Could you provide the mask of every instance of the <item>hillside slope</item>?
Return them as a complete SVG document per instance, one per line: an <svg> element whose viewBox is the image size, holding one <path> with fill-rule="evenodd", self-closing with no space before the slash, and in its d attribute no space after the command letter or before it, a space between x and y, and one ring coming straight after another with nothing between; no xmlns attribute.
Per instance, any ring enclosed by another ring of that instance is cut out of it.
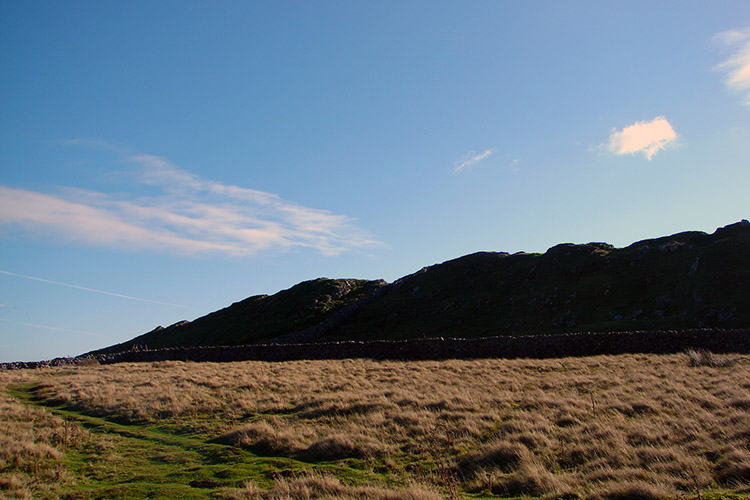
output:
<svg viewBox="0 0 750 500"><path fill-rule="evenodd" d="M166 328L160 327L126 342L95 351L89 354L103 354L125 351L137 348L193 347L197 346L250 344L264 342L291 332L303 331L321 323L349 304L365 297L386 283L381 280L373 281L349 279L331 279L321 278L300 283L289 289L281 291L271 296L265 295L254 296L190 322L185 321L177 323Z"/></svg>
<svg viewBox="0 0 750 500"><path fill-rule="evenodd" d="M750 222L744 220L709 233L689 232L638 242L620 250L606 243L560 244L541 254L479 252L429 267L389 284L381 281L319 279L305 282L271 296L254 296L196 320L157 329L124 343L99 350L94 354L120 352L139 347L157 348L285 342L428 338L433 337L477 337L515 334L682 329L707 327L740 328L750 327Z"/></svg>
<svg viewBox="0 0 750 500"><path fill-rule="evenodd" d="M711 235L701 232L687 232L661 238L641 241L621 249L602 243L556 245L543 254L476 253L424 269L389 286L378 300L359 311L320 340L363 339L401 339L417 337L472 337L517 334L698 328L706 326L736 328L750 326L750 223L745 221L719 229Z"/></svg>

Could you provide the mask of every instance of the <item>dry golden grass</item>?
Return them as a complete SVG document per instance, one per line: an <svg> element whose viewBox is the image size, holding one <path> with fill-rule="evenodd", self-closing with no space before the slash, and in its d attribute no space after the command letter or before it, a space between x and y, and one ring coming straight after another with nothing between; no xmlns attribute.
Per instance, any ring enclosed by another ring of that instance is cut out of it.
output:
<svg viewBox="0 0 750 500"><path fill-rule="evenodd" d="M299 499L356 500L440 500L440 496L433 491L422 486L413 485L402 489L391 489L373 486L349 486L342 484L336 477L310 474L305 476L293 479L279 479L271 490L261 490L253 482L247 482L243 488L227 493L226 500L278 500Z"/></svg>
<svg viewBox="0 0 750 500"><path fill-rule="evenodd" d="M73 479L59 460L66 450L81 446L90 439L88 433L79 426L53 416L49 412L23 404L8 393L9 386L24 383L32 377L42 374L26 371L0 373L0 498L14 499L57 498L57 489Z"/></svg>
<svg viewBox="0 0 750 500"><path fill-rule="evenodd" d="M310 462L355 458L397 484L431 484L447 495L470 493L506 496L616 498L676 498L713 490L750 494L750 356L728 354L722 362L696 363L692 356L682 355L630 355L542 360L461 360L409 362L360 360L214 363L168 362L85 367L70 373L46 376L39 394L51 402L62 403L92 414L112 416L134 422L170 422L182 425L198 435L265 455L287 456ZM251 485L232 494L239 498L434 498L436 493L421 489L363 493L362 488L338 486L329 491L312 483L336 480L321 477L279 481L272 490L261 491Z"/></svg>

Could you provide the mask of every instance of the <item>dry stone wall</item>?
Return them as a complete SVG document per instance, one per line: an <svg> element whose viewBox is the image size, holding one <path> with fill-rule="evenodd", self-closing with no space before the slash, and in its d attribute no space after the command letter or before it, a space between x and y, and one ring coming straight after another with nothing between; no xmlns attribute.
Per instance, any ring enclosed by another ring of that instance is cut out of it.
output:
<svg viewBox="0 0 750 500"><path fill-rule="evenodd" d="M57 358L51 361L3 363L0 369L33 368L71 364L72 365L96 361L102 364L125 362L147 362L173 360L202 362L259 361L282 361L308 359L330 359L367 358L381 360L423 360L501 358L546 358L631 353L652 353L663 354L680 352L690 348L705 349L715 353L750 353L750 329L722 330L718 328L675 331L646 331L601 333L597 332L543 335L507 336L471 339L431 339L359 342L355 341L302 344L262 344L242 346L225 346L139 350L85 358Z"/></svg>

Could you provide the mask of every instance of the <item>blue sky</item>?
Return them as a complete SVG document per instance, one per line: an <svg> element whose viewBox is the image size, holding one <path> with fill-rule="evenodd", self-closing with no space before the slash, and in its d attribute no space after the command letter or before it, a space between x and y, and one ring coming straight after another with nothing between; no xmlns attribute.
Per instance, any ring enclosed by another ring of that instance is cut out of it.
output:
<svg viewBox="0 0 750 500"><path fill-rule="evenodd" d="M709 231L750 216L750 4L746 1L698 2L489 2L397 1L374 2L0 1L0 361L43 359L76 354L129 339L158 326L195 318L252 295L275 292L315 277L399 278L423 267L480 250L542 252L556 243L602 241L623 247L638 240L689 230Z"/></svg>

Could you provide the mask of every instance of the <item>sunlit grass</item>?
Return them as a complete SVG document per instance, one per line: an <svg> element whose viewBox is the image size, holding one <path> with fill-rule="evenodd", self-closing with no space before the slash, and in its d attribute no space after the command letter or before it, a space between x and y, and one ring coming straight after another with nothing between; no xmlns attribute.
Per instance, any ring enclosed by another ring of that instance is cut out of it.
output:
<svg viewBox="0 0 750 500"><path fill-rule="evenodd" d="M421 498L469 496L619 498L705 498L714 495L750 497L750 356L729 355L698 364L694 355L630 355L540 360L461 360L406 362L361 360L213 363L167 362L85 367L75 369L0 375L4 385L34 383L33 393L47 404L120 424L123 429L148 429L189 441L173 443L173 452L189 443L246 453L229 461L237 464L257 458L264 474L254 473L252 467L236 465L229 480L217 478L213 471L194 474L212 482L202 493L237 498ZM36 479L4 462L2 476L33 485ZM50 453L70 454L63 445Z"/></svg>

